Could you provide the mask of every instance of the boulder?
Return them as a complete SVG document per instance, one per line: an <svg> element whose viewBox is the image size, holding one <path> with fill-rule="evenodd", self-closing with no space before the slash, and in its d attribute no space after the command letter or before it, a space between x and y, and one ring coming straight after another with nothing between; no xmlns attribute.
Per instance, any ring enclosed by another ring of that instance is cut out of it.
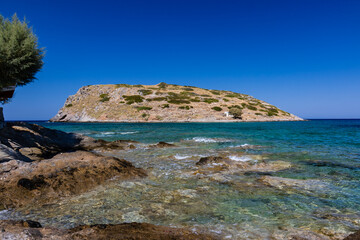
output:
<svg viewBox="0 0 360 240"><path fill-rule="evenodd" d="M87 191L96 186L101 184L110 179L116 177L120 179L127 179L146 176L145 171L134 167L130 162L112 157L106 157L93 153L81 151L59 154L50 159L17 165L7 172L3 172L0 176L1 180L0 185L0 202L4 208L8 208L17 207L32 203L42 204L49 203L61 197L69 196L81 193Z"/></svg>
<svg viewBox="0 0 360 240"><path fill-rule="evenodd" d="M343 239L346 240L360 240L360 230L356 232L352 234L351 234L345 238Z"/></svg>
<svg viewBox="0 0 360 240"><path fill-rule="evenodd" d="M74 150L80 143L82 139L80 135L49 129L35 124L31 124L20 122L7 123L6 127L0 130L0 144L2 144L23 156L16 159L19 160L23 157L27 159L36 160L49 158L61 152ZM0 149L0 153L5 152Z"/></svg>

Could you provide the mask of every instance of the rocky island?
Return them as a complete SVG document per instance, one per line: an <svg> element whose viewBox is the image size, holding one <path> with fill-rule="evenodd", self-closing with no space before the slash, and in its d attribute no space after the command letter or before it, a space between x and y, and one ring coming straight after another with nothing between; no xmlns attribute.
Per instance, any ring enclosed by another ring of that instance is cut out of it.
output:
<svg viewBox="0 0 360 240"><path fill-rule="evenodd" d="M81 87L76 94L68 97L64 105L59 111L50 121L71 122L227 122L250 121L298 121L303 119L282 110L270 104L248 95L228 91L203 89L196 87L161 83L156 85L130 85L126 84L106 85L94 85Z"/></svg>

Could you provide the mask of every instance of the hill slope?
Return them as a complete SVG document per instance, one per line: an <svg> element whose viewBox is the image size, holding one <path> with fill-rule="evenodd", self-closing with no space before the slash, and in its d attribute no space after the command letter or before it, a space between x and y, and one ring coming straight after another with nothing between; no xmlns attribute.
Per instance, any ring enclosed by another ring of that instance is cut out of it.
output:
<svg viewBox="0 0 360 240"><path fill-rule="evenodd" d="M302 120L301 118L281 110L274 106L245 94L236 93L228 91L210 90L194 87L174 85L163 83L156 85L129 85L125 84L107 85L93 85L80 88L76 94L68 97L64 105L59 111L50 121L63 121L86 122L92 121L107 122L189 122L210 122L233 121L293 121ZM241 118L236 118L232 115L237 109L241 110Z"/></svg>

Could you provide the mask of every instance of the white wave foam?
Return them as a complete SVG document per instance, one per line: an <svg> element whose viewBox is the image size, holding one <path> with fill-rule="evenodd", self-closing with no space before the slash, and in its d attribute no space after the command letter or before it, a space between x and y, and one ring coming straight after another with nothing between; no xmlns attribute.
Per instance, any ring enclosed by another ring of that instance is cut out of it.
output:
<svg viewBox="0 0 360 240"><path fill-rule="evenodd" d="M229 160L230 159L234 161L239 161L244 162L254 160L254 159L248 156L239 156L231 155L233 156L229 156Z"/></svg>
<svg viewBox="0 0 360 240"><path fill-rule="evenodd" d="M136 131L132 132L122 132L119 134L123 135L132 134L139 133Z"/></svg>
<svg viewBox="0 0 360 240"><path fill-rule="evenodd" d="M201 155L197 154L193 155L183 155L178 154L174 155L175 159L181 160L184 159L195 157L206 157L206 155Z"/></svg>
<svg viewBox="0 0 360 240"><path fill-rule="evenodd" d="M181 160L182 159L190 158L192 156L186 155L182 155L176 154L174 157L177 159Z"/></svg>
<svg viewBox="0 0 360 240"><path fill-rule="evenodd" d="M94 136L98 137L102 137L112 135L120 135L118 134L123 135L133 134L137 133L136 131L134 132L101 132L94 135Z"/></svg>
<svg viewBox="0 0 360 240"><path fill-rule="evenodd" d="M195 137L191 139L194 140L192 141L203 143L209 143L224 142L230 142L232 141L228 139L214 138L199 137Z"/></svg>

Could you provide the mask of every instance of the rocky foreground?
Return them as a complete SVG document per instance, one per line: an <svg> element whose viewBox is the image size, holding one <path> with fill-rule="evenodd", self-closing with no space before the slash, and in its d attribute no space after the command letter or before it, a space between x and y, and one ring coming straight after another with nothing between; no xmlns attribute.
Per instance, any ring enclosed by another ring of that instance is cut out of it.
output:
<svg viewBox="0 0 360 240"><path fill-rule="evenodd" d="M114 149L121 150L134 148L133 141L120 141L108 142L74 134L70 134L55 130L48 129L37 125L22 123L8 123L6 127L0 130L0 210L11 209L32 204L50 204L56 200L85 192L112 179L122 180L147 177L146 172L142 169L134 167L131 163L125 160L112 157L106 157L92 152L92 150L105 150ZM0 239L216 239L210 235L198 234L186 229L166 227L143 223L127 223L115 225L103 225L81 226L71 229L65 229L43 228L40 223L26 219L22 221L0 220ZM166 147L167 143L160 143L152 147Z"/></svg>
<svg viewBox="0 0 360 240"><path fill-rule="evenodd" d="M0 210L12 209L34 205L50 205L61 199L77 195L91 190L98 186L114 180L119 181L130 179L149 177L144 169L134 167L131 163L125 160L99 154L115 150L130 150L138 147L139 143L132 141L121 140L109 142L88 137L49 129L36 125L24 123L8 123L6 127L0 130ZM259 188L268 187L289 192L300 192L306 194L317 193L321 194L327 192L329 188L327 183L317 180L308 180L292 179L272 176L271 173L288 169L293 167L290 163L282 161L270 161L260 158L255 163L247 161L235 161L220 153L213 156L202 157L193 162L195 169L191 169L186 174L190 177L205 178L217 183L231 186L239 191L249 188ZM21 221L0 220L0 239L141 239L219 239L218 235L194 232L186 228L174 228L144 223L129 223L84 225L69 229L60 229L42 226L41 223L26 218ZM311 240L315 239L324 240L344 238L347 234L332 232L315 232L304 229L290 229L279 232L274 232L273 239ZM255 182L233 182L225 177L232 174L253 174L259 177ZM319 213L318 217L322 219L336 219L356 224L358 220L350 219L346 214L334 213ZM176 145L163 142L147 146L148 149L157 148L172 148ZM347 236L345 240L353 240L360 239L360 232ZM183 194L178 197L190 197Z"/></svg>
<svg viewBox="0 0 360 240"><path fill-rule="evenodd" d="M229 91L211 90L196 87L182 86L171 84L161 83L157 85L129 85L125 84L107 85L99 85L85 86L80 88L76 94L68 97L64 105L59 111L50 121L76 122L226 122L249 121L298 121L303 119L284 111L270 104L248 95Z"/></svg>

